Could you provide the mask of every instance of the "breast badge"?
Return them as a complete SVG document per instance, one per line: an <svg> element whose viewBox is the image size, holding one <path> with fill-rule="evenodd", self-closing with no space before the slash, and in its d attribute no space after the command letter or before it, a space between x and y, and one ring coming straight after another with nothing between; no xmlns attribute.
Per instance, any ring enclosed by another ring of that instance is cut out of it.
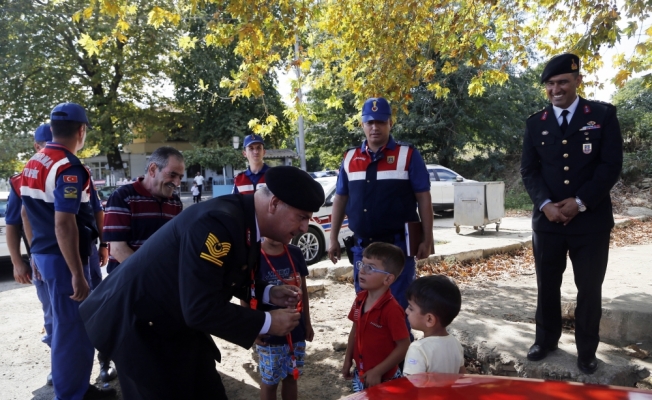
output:
<svg viewBox="0 0 652 400"><path fill-rule="evenodd" d="M549 131L544 130L543 132L542 130L542 135L544 135L544 136L549 134Z"/></svg>
<svg viewBox="0 0 652 400"><path fill-rule="evenodd" d="M219 259L226 256L230 250L231 244L226 242L222 243L219 240L213 233L209 233L209 234L206 240L205 245L207 252L201 252L199 257L214 264L220 267L223 265L223 261Z"/></svg>
<svg viewBox="0 0 652 400"><path fill-rule="evenodd" d="M590 154L592 151L592 144L590 143L584 143L583 146L583 153L586 154Z"/></svg>
<svg viewBox="0 0 652 400"><path fill-rule="evenodd" d="M393 164L395 161L395 156L388 156L387 159L387 163L389 164Z"/></svg>

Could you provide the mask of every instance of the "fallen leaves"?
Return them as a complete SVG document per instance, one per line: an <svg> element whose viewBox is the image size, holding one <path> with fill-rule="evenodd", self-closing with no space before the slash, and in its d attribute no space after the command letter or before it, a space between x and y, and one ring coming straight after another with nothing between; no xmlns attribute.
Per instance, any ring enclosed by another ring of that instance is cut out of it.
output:
<svg viewBox="0 0 652 400"><path fill-rule="evenodd" d="M533 256L531 248L524 248L513 252L496 254L486 258L473 260L459 261L452 257L437 261L417 265L417 276L423 276L437 274L442 274L454 279L459 284L477 283L483 281L493 281L519 275L531 275L535 273ZM642 221L632 219L626 226L616 226L611 233L611 248L652 243L652 220Z"/></svg>

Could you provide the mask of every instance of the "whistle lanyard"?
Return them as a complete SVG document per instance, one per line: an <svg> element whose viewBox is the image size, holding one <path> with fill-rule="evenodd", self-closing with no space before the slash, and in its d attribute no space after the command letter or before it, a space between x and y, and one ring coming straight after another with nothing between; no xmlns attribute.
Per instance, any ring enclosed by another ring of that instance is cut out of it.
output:
<svg viewBox="0 0 652 400"><path fill-rule="evenodd" d="M296 365L296 356L295 356L291 333L287 333L286 337L289 347L292 362L293 372L293 378L298 381L299 375L299 371ZM301 283L300 278L296 271L295 265L286 245L284 245L284 252L283 254L287 255L291 265L294 278L294 286L301 287ZM286 282L274 267L265 251L261 249L261 253L265 259L269 267L279 280L282 284ZM302 303L300 300L297 304L296 308L298 312L302 312Z"/></svg>

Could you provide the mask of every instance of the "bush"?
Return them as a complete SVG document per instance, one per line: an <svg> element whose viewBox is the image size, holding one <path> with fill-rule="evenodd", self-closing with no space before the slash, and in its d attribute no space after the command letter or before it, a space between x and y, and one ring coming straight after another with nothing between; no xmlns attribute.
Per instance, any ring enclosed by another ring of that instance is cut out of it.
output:
<svg viewBox="0 0 652 400"><path fill-rule="evenodd" d="M652 149L648 149L646 150L639 150L635 152L624 154L623 165L621 175L623 180L628 183L633 183L637 181L642 177L652 176Z"/></svg>
<svg viewBox="0 0 652 400"><path fill-rule="evenodd" d="M533 206L532 201L522 185L506 192L505 195L505 209L524 210L532 211Z"/></svg>

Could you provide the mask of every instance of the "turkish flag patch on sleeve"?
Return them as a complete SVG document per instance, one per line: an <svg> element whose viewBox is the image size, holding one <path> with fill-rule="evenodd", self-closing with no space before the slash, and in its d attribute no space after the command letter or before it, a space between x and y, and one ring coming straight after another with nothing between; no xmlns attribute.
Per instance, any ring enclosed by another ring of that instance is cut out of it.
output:
<svg viewBox="0 0 652 400"><path fill-rule="evenodd" d="M63 175L63 182L66 183L77 183L78 181L78 177L74 175Z"/></svg>

